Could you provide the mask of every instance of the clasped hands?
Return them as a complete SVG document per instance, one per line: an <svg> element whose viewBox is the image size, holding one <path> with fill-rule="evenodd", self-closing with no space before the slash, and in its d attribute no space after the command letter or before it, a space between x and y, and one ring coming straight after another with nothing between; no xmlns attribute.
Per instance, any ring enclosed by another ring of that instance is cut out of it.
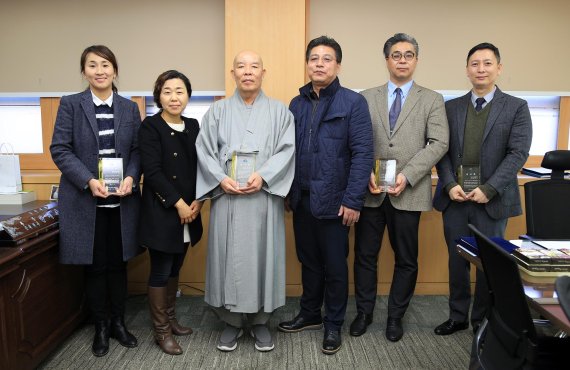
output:
<svg viewBox="0 0 570 370"><path fill-rule="evenodd" d="M470 201L478 203L486 203L490 200L486 196L480 189L479 186L470 192L466 194L460 185L455 185L449 192L449 196L452 201L461 202Z"/></svg>
<svg viewBox="0 0 570 370"><path fill-rule="evenodd" d="M236 181L229 177L225 177L220 183L220 186L224 192L228 194L239 195L244 195L253 194L260 191L263 184L263 179L257 172L253 172L249 177L245 187L239 187L239 185Z"/></svg>
<svg viewBox="0 0 570 370"><path fill-rule="evenodd" d="M189 205L181 198L174 205L178 212L181 223L182 224L190 223L195 220L198 216L202 207L203 203L202 201L195 200Z"/></svg>
<svg viewBox="0 0 570 370"><path fill-rule="evenodd" d="M88 185L91 192L94 197L105 198L111 195L122 197L132 194L133 180L132 176L127 176L121 182L120 186L116 193L109 193L107 187L97 179L93 179L89 180Z"/></svg>
<svg viewBox="0 0 570 370"><path fill-rule="evenodd" d="M400 172L396 177L396 181L394 186L389 186L386 192L391 195L396 197L400 195L404 190L407 184L407 178ZM368 187L371 194L380 194L383 190L377 186L374 173L372 172L370 176Z"/></svg>

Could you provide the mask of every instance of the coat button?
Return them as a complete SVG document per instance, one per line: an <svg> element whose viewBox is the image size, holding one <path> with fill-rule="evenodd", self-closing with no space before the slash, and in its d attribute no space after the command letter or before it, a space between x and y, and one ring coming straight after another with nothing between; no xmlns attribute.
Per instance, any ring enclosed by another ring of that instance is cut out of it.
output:
<svg viewBox="0 0 570 370"><path fill-rule="evenodd" d="M177 153L176 152L172 154L174 155L172 156L177 157Z"/></svg>
<svg viewBox="0 0 570 370"><path fill-rule="evenodd" d="M458 157L461 158L462 158L462 154L458 154Z"/></svg>
<svg viewBox="0 0 570 370"><path fill-rule="evenodd" d="M389 147L393 147L393 144L391 143L390 142Z"/></svg>
<svg viewBox="0 0 570 370"><path fill-rule="evenodd" d="M177 178L175 174L173 177L172 175L173 180L177 180L175 179Z"/></svg>
<svg viewBox="0 0 570 370"><path fill-rule="evenodd" d="M175 135L174 132L171 132L171 136L174 136Z"/></svg>

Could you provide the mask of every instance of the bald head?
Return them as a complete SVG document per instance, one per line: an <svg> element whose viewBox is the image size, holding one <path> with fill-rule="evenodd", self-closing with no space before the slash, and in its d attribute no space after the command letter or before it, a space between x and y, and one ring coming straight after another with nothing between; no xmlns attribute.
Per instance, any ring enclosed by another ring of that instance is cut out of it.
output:
<svg viewBox="0 0 570 370"><path fill-rule="evenodd" d="M265 71L263 67L263 63L261 57L256 52L250 51L242 51L235 56L231 72L236 84L237 91L246 103L251 105L261 90L262 81Z"/></svg>
<svg viewBox="0 0 570 370"><path fill-rule="evenodd" d="M235 70L237 63L249 61L258 63L261 67L262 70L263 68L263 62L261 56L257 53L251 50L246 50L239 52L234 58L233 63L233 67Z"/></svg>

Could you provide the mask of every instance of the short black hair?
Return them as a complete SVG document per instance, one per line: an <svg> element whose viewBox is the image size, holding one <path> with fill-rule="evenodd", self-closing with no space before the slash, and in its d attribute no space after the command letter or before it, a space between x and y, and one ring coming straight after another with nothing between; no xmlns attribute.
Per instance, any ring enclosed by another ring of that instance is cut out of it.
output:
<svg viewBox="0 0 570 370"><path fill-rule="evenodd" d="M501 59L499 50L496 46L492 44L487 42L484 42L477 45L470 49L467 56L466 63L468 63L470 58L476 51L481 50L487 49L492 50L499 64Z"/></svg>
<svg viewBox="0 0 570 370"><path fill-rule="evenodd" d="M407 34L403 33L396 33L385 42L383 49L383 53L386 60L390 55L390 51L392 46L400 42L407 42L413 45L415 50L416 58L419 54L419 47L418 43L415 38Z"/></svg>
<svg viewBox="0 0 570 370"><path fill-rule="evenodd" d="M335 52L336 61L340 64L342 60L342 50L338 42L332 38L323 35L312 40L309 43L306 50L306 62L308 62L310 55L311 50L316 47L321 45L331 47Z"/></svg>
<svg viewBox="0 0 570 370"><path fill-rule="evenodd" d="M153 93L154 101L158 108L161 109L163 108L160 102L160 97L161 91L166 81L173 79L181 79L187 89L188 95L190 98L192 93L191 84L188 78L182 73L178 71L174 70L169 70L159 75L155 83Z"/></svg>

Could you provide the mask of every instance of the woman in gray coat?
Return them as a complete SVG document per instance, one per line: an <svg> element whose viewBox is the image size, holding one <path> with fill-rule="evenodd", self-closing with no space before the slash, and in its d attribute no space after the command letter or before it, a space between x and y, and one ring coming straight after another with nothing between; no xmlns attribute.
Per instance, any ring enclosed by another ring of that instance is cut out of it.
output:
<svg viewBox="0 0 570 370"><path fill-rule="evenodd" d="M80 66L82 75L89 85L88 89L78 94L62 97L58 111L50 150L53 160L62 173L59 192L60 232L60 263L85 265L85 279L86 301L96 328L92 349L94 356L104 356L108 351L110 337L118 340L121 345L128 347L137 347L137 340L126 328L124 322L125 301L127 294L127 261L138 253L136 232L140 202L138 187L140 175L140 165L137 141L141 119L137 104L118 95L114 82L118 72L118 65L113 52L103 45L95 45L85 49L81 55ZM121 158L123 178L116 190L109 190L99 179L99 164L102 158Z"/></svg>

